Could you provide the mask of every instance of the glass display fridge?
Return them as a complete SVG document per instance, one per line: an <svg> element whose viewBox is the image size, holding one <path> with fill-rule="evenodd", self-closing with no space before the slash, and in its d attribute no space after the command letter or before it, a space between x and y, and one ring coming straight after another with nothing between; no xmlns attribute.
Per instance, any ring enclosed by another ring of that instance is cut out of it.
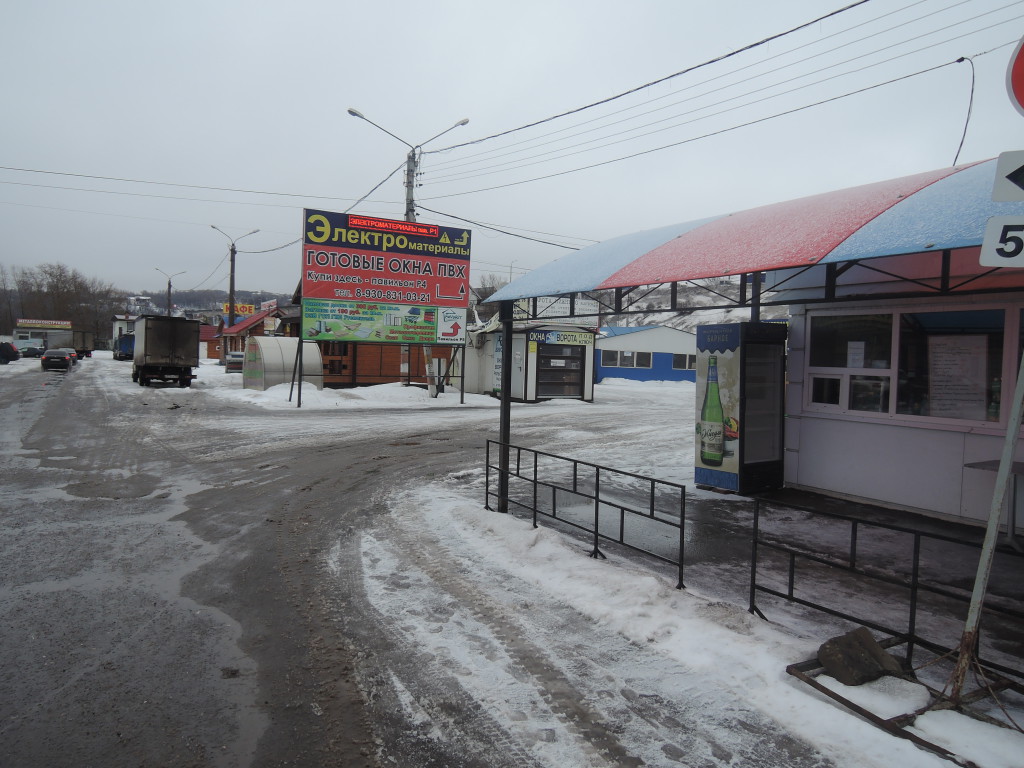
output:
<svg viewBox="0 0 1024 768"><path fill-rule="evenodd" d="M743 322L702 326L696 329L697 365L695 416L694 483L701 488L746 494L783 486L784 472L784 416L786 323Z"/></svg>

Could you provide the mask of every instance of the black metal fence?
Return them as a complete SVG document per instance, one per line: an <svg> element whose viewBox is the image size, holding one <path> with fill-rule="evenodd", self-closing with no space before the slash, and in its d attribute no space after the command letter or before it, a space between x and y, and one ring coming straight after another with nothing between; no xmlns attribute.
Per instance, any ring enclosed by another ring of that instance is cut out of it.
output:
<svg viewBox="0 0 1024 768"><path fill-rule="evenodd" d="M528 512L536 528L540 521L585 532L592 541L591 557L602 558L601 543L612 542L676 567L678 588L684 588L687 538L692 538L691 562L749 570L749 581L743 577L726 587L740 600L746 583L750 611L764 617L757 597L769 595L897 638L906 645L907 664L912 666L915 646L938 656L954 653L962 633L981 548L979 535L976 542L942 533L786 504L736 497L714 502L711 518L699 506L690 511L690 532L687 528L687 491L681 484L489 439L486 444L485 507ZM1019 663L1024 635L1024 555L1008 548L999 548L983 612L978 658L990 669L1020 678L1024 672L1006 665ZM503 478L499 456L507 449L509 457L507 477ZM502 496L503 479L508 480L504 500ZM710 527L725 533L715 538ZM725 584L719 577L716 590Z"/></svg>
<svg viewBox="0 0 1024 768"><path fill-rule="evenodd" d="M953 653L962 630L981 548L980 543L937 533L799 507L770 505L755 499L752 538L749 610L763 616L756 601L759 594L771 595L905 640L908 666L912 664L915 645L939 655ZM984 607L978 657L989 669L1024 678L1024 672L981 657L983 651L1016 645L1024 634L1024 613L1021 609L1021 585L1024 581L1024 555L1013 550L1000 548ZM829 595L831 605L824 604L821 594Z"/></svg>
<svg viewBox="0 0 1024 768"><path fill-rule="evenodd" d="M593 545L590 557L605 558L600 548L602 541L613 542L675 566L678 574L677 587L683 588L686 488L682 485L642 475L518 446L508 445L509 458L507 505L531 512L535 528L542 517L591 534ZM491 509L491 500L499 497L499 492L492 489L492 479L500 479L501 467L496 463L505 443L488 439L486 446L485 507Z"/></svg>

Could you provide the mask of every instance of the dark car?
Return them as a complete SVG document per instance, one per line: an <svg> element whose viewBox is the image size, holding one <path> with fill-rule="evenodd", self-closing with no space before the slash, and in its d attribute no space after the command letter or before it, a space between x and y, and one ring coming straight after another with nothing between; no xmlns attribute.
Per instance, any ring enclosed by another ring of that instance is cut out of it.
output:
<svg viewBox="0 0 1024 768"><path fill-rule="evenodd" d="M42 370L49 370L57 369L66 371L71 369L73 363L67 349L52 349L44 351L40 359Z"/></svg>
<svg viewBox="0 0 1024 768"><path fill-rule="evenodd" d="M43 348L32 346L28 346L20 349L21 355L24 358L39 358L45 350Z"/></svg>
<svg viewBox="0 0 1024 768"><path fill-rule="evenodd" d="M16 347L11 342L0 342L0 365L5 365L12 361L19 359L20 355Z"/></svg>
<svg viewBox="0 0 1024 768"><path fill-rule="evenodd" d="M77 365L79 361L78 353L72 348L61 348L60 352L61 351L67 353L71 360L73 365Z"/></svg>

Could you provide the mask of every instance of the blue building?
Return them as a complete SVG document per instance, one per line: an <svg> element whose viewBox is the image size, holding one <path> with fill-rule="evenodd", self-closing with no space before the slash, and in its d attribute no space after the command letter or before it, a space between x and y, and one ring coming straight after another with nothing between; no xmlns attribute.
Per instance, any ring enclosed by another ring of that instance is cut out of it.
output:
<svg viewBox="0 0 1024 768"><path fill-rule="evenodd" d="M596 378L598 382L605 378L620 378L644 381L696 381L696 339L694 334L662 325L628 327L606 326L601 328L596 343Z"/></svg>

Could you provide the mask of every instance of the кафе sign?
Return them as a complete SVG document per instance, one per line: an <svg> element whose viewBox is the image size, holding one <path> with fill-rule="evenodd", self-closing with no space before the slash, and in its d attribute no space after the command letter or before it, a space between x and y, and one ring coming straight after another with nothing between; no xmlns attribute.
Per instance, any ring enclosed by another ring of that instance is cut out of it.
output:
<svg viewBox="0 0 1024 768"><path fill-rule="evenodd" d="M469 295L470 233L467 229L305 209L302 257L302 337L307 339L387 343L464 344Z"/></svg>

